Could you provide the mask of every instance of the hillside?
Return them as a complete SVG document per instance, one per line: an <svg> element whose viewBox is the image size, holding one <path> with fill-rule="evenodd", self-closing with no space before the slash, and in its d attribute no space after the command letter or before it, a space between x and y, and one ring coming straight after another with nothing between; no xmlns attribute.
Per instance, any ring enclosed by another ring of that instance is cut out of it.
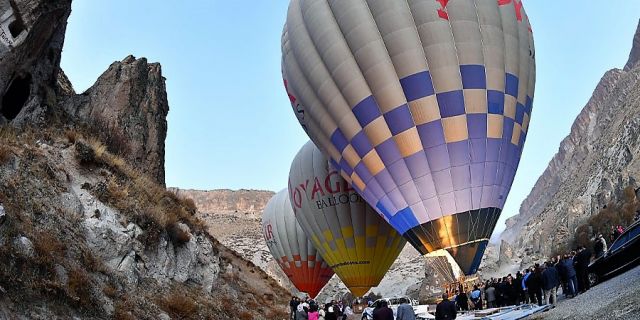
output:
<svg viewBox="0 0 640 320"><path fill-rule="evenodd" d="M67 19L71 11L71 0L0 0L0 188L0 319L284 319L288 293L259 268L222 244L208 233L203 221L197 218L193 201L166 190L164 186L164 143L166 136L168 105L166 87L160 64L129 56L112 64L87 91L77 94L59 66Z"/></svg>
<svg viewBox="0 0 640 320"><path fill-rule="evenodd" d="M640 185L640 118L636 116L640 108L640 24L633 40L633 47L628 60L623 69L608 70L597 85L591 98L573 123L570 134L562 141L558 151L521 205L519 214L506 221L506 230L502 235L503 247L512 247L514 253L509 255L513 258L529 256L523 263L528 263L529 259L548 255L569 245L577 227L606 206L621 200L625 189L630 188L637 189Z"/></svg>

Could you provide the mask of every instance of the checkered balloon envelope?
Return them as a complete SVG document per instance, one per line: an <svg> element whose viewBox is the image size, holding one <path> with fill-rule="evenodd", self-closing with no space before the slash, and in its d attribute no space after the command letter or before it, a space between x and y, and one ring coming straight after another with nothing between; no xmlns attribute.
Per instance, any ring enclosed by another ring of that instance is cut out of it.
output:
<svg viewBox="0 0 640 320"><path fill-rule="evenodd" d="M520 0L429 0L343 1L291 0L282 37L282 72L285 86L296 117L311 139L328 158L332 166L378 214L422 254L441 249L447 250L467 275L475 273L503 207L516 173L530 122L535 83L535 52L529 19Z"/></svg>

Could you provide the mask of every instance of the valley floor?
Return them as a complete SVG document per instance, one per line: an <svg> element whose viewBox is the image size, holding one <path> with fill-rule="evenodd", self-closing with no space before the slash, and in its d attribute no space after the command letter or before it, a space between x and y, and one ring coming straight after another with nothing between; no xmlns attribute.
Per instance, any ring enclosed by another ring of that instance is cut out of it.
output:
<svg viewBox="0 0 640 320"><path fill-rule="evenodd" d="M601 283L573 299L567 299L559 301L557 307L534 318L547 320L558 319L640 319L640 283L637 282L640 277L640 266L609 280Z"/></svg>

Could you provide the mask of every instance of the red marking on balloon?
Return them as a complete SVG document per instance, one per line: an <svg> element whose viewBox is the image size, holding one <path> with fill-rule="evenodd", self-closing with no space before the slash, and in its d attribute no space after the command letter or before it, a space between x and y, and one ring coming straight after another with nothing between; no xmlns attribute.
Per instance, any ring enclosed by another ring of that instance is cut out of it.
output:
<svg viewBox="0 0 640 320"><path fill-rule="evenodd" d="M437 10L439 17L446 20L449 20L448 14L446 10L446 7L449 1L450 0L436 0L436 2L440 3L441 8Z"/></svg>
<svg viewBox="0 0 640 320"><path fill-rule="evenodd" d="M514 5L516 13L517 20L520 22L522 22L523 18L522 14L522 10L523 6L522 1L520 1L514 0Z"/></svg>
<svg viewBox="0 0 640 320"><path fill-rule="evenodd" d="M286 79L282 79L284 80L285 91L286 90L288 96L291 103L295 105L297 99L290 93L288 87L288 83Z"/></svg>
<svg viewBox="0 0 640 320"><path fill-rule="evenodd" d="M498 0L498 5L501 6L507 5L513 2L517 20L521 23L523 19L522 12L523 5L522 0L521 1L515 0Z"/></svg>

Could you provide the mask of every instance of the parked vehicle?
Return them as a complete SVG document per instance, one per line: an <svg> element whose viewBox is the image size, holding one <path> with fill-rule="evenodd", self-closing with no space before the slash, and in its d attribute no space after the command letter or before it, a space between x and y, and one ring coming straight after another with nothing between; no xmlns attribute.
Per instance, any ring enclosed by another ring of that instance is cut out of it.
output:
<svg viewBox="0 0 640 320"><path fill-rule="evenodd" d="M592 286L606 279L630 269L640 263L640 221L629 226L613 243L605 254L601 257L593 261L588 267L588 275L589 281Z"/></svg>

